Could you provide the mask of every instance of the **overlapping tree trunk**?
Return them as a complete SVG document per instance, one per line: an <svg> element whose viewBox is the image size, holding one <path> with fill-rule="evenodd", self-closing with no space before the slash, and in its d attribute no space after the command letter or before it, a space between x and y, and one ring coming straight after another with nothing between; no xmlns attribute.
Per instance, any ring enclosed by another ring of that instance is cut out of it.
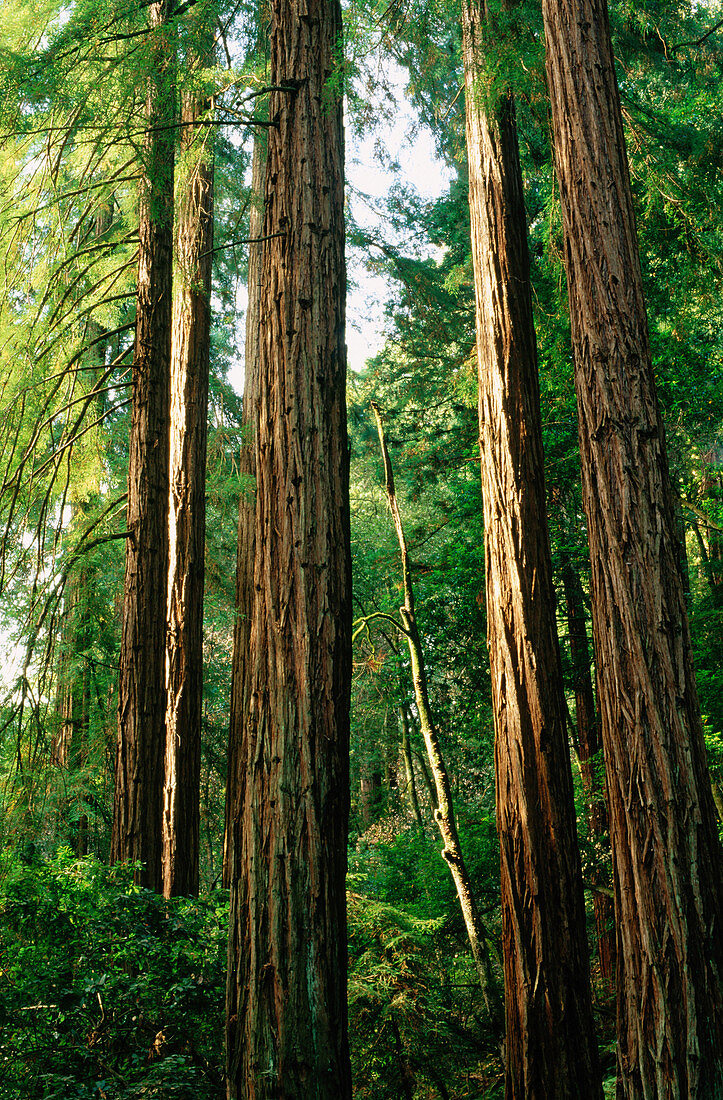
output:
<svg viewBox="0 0 723 1100"><path fill-rule="evenodd" d="M208 104L196 94L183 93L181 109L182 137L180 149L184 174L179 187L176 238L176 285L174 292L171 375L171 402L168 626L166 672L167 693L163 852L163 889L166 897L199 893L200 765L203 671L203 603L205 535L205 487L207 436L213 231L213 165L212 128L193 125L207 112ZM213 42L199 63L208 64Z"/></svg>
<svg viewBox="0 0 723 1100"><path fill-rule="evenodd" d="M609 852L608 818L603 773L602 745L600 725L596 715L582 584L569 554L564 554L561 571L565 600L569 642L573 671L573 683L579 764L587 808L589 832L595 856L590 876L598 944L601 977L610 989L615 981L615 939L614 908L608 873L605 869Z"/></svg>
<svg viewBox="0 0 723 1100"><path fill-rule="evenodd" d="M248 292L245 333L245 372L242 414L242 447L239 464L242 481L237 540L235 609L230 724L231 735L228 742L223 864L223 884L228 889L230 885L234 833L233 822L238 821L241 811L242 776L239 772L246 672L250 638L250 619L253 591L253 570L255 539L255 489L252 481L255 469L255 442L256 390L258 369L260 297L261 289L261 237L263 230L263 201L267 148L265 136L256 134L252 162L252 202L249 221Z"/></svg>
<svg viewBox="0 0 723 1100"><path fill-rule="evenodd" d="M506 1007L506 1097L510 1100L575 1100L603 1095L592 1014L581 870L577 838L546 509L536 344L532 313L527 231L512 92L489 103L480 44L487 12L473 0L464 0L462 11L473 262L475 274L480 425L486 556L488 632L496 738L497 817L501 856L501 884Z"/></svg>
<svg viewBox="0 0 723 1100"><path fill-rule="evenodd" d="M238 587L248 595L248 648L242 669L235 653L234 693L242 692L230 735L239 741L229 847L231 895L227 1007L228 1097L345 1100L351 1096L346 999L346 849L349 800L348 757L351 666L351 577L346 416L345 294L342 103L338 52L341 41L341 10L336 0L276 0L271 4L270 69L271 96L259 319L258 371L247 415L253 446L255 480L252 573Z"/></svg>
<svg viewBox="0 0 723 1100"><path fill-rule="evenodd" d="M723 870L691 658L691 643L679 567L676 524L663 427L656 396L623 130L605 0L546 0L543 4L556 159L565 235L585 507L591 552L593 627L608 788L615 889L618 959L618 1097L712 1099L723 1092Z"/></svg>
<svg viewBox="0 0 723 1100"><path fill-rule="evenodd" d="M166 603L168 560L168 503L172 284L174 131L171 125L173 94L168 81L173 52L166 26L169 11L166 0L156 0L147 8L153 68L146 81L145 116L148 128L144 143L139 216L139 260L130 439L127 541L119 679L119 731L116 764L111 859L140 861L142 866L135 876L140 883L160 892L162 887L162 833L166 698L165 681Z"/></svg>

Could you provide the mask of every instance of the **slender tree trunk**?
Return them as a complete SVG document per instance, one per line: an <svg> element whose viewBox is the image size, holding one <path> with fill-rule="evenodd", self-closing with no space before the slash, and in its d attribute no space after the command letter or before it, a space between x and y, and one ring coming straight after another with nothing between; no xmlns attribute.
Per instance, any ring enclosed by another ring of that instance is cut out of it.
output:
<svg viewBox="0 0 723 1100"><path fill-rule="evenodd" d="M392 466L388 451L379 407L373 402L371 406L376 420L384 465L386 492L400 548L405 598L400 615L409 650L415 699L433 781L430 790L435 800L434 817L444 844L442 855L448 866L454 882L483 996L493 1028L502 1031L502 1017L500 999L491 963L487 936L476 904L457 829L450 782L430 704L424 657L417 622L406 540L396 497Z"/></svg>
<svg viewBox="0 0 723 1100"><path fill-rule="evenodd" d="M143 866L136 874L137 882L160 892L162 885L162 835L166 697L165 682L166 602L168 559L168 505L172 280L174 131L168 124L172 95L168 87L173 50L165 26L168 15L167 0L153 0L148 9L155 68L147 79L145 111L149 127L144 148L139 217L139 264L130 439L128 527L132 534L127 540L120 662L118 746L116 760L112 860L139 860Z"/></svg>
<svg viewBox="0 0 723 1100"><path fill-rule="evenodd" d="M707 524L708 564L708 577L715 603L720 607L723 603L723 539L718 525L721 507L722 490L718 449L714 446L703 458L704 465L701 486L701 494L705 507L715 515L716 522Z"/></svg>
<svg viewBox="0 0 723 1100"><path fill-rule="evenodd" d="M718 818L721 825L723 825L723 790L717 781L713 780L712 783L712 792Z"/></svg>
<svg viewBox="0 0 723 1100"><path fill-rule="evenodd" d="M424 831L423 821L419 803L414 772L411 744L410 726L406 706L402 705L399 712L401 725L402 739L402 754L404 763L407 786L407 794L410 806L416 823L420 829Z"/></svg>
<svg viewBox="0 0 723 1100"><path fill-rule="evenodd" d="M561 571L565 598L573 674L573 682L580 768L587 807L590 836L595 852L595 861L591 874L591 879L601 975L608 987L612 987L615 980L615 927L613 897L607 892L603 892L596 887L609 891L610 883L599 857L609 851L608 820L605 789L601 777L603 764L600 725L595 713L595 705L582 586L579 576L569 556L564 555Z"/></svg>
<svg viewBox="0 0 723 1100"><path fill-rule="evenodd" d="M229 740L228 744L223 863L223 885L230 888L234 830L231 824L240 817L243 782L239 769L242 765L240 732L243 727L249 655L255 540L255 489L252 482L255 474L255 425L257 416L256 395L259 366L262 244L251 244L248 256L248 295L245 336L245 372L242 417L242 447L239 464L242 481L237 539L236 582L232 679ZM249 236L252 241L260 239L263 231L263 199L266 167L267 145L265 135L256 134L252 162L252 194L249 224Z"/></svg>
<svg viewBox="0 0 723 1100"><path fill-rule="evenodd" d="M687 550L686 533L686 524L680 496L676 492L675 501L675 515L677 538L679 550L679 567L681 575L686 609L690 611L691 601L690 570Z"/></svg>
<svg viewBox="0 0 723 1100"><path fill-rule="evenodd" d="M373 758L366 761L362 766L360 781L360 796L362 820L364 827L368 828L379 816L382 797L382 774L379 760Z"/></svg>
<svg viewBox="0 0 723 1100"><path fill-rule="evenodd" d="M166 670L167 695L163 851L163 888L165 896L199 894L200 764L203 675L203 605L205 533L205 503L213 230L213 171L212 128L194 127L194 122L205 114L209 104L193 94L183 93L181 109L182 134L181 154L189 163L186 177L180 181L176 236L178 285L174 292L171 373L171 406L168 624ZM199 63L208 65L213 43Z"/></svg>
<svg viewBox="0 0 723 1100"><path fill-rule="evenodd" d="M66 589L66 610L63 623L60 660L58 669L57 710L59 721L59 729L52 746L51 758L54 765L66 770L68 779L81 773L87 764L90 702L90 688L87 650L89 645L87 611L85 596L88 590L89 578L83 559L73 565ZM71 842L78 857L86 855L88 850L88 816L82 811L75 816L71 834ZM59 815L62 820L67 820L71 805L70 799L63 798ZM82 795L75 793L79 808L83 805ZM85 509L75 505L81 516Z"/></svg>
<svg viewBox="0 0 723 1100"><path fill-rule="evenodd" d="M488 631L496 737L497 822L500 840L503 937L506 1002L506 1098L577 1100L603 1096L593 1020L581 868L578 848L546 508L536 343L532 312L529 257L514 104L511 91L500 101L485 103L488 94L480 46L486 13L474 0L464 0L462 11L473 262L475 274L480 424L486 555Z"/></svg>
<svg viewBox="0 0 723 1100"><path fill-rule="evenodd" d="M253 511L253 572L238 585L247 602L248 652L235 654L233 737L239 742L230 826L231 903L227 1005L228 1098L346 1100L351 1096L346 999L346 851L349 804L348 754L351 671L351 573L346 416L345 294L342 107L337 56L341 35L341 12L337 0L274 0L271 5L270 84L279 90L271 94L264 219L257 375L247 416L253 443L256 489Z"/></svg>
<svg viewBox="0 0 723 1100"><path fill-rule="evenodd" d="M673 493L668 468L663 425L656 397L624 139L605 0L544 0L548 76L565 239L579 420L583 489L591 553L593 626L607 776L618 939L618 1096L629 1098L714 1098L723 1091L723 869L691 657L691 643L679 569Z"/></svg>

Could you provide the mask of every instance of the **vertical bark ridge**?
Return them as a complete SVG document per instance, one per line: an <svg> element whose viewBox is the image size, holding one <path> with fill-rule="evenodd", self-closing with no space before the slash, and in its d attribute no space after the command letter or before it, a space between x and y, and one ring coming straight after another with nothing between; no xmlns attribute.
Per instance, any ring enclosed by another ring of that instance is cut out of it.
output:
<svg viewBox="0 0 723 1100"><path fill-rule="evenodd" d="M565 235L585 507L591 551L593 622L603 740L606 760L615 889L618 959L618 1096L627 1098L680 1097L706 1099L723 1094L723 870L691 657L691 644L680 574L675 515L662 420L657 403L618 90L605 0L545 0L543 5L556 160Z"/></svg>
<svg viewBox="0 0 723 1100"><path fill-rule="evenodd" d="M580 770L587 808L590 839L595 849L595 856L591 878L601 977L609 989L615 982L615 929L613 897L597 888L610 889L609 877L600 858L609 848L608 818L605 789L597 765L602 766L602 743L600 725L596 715L582 587L580 578L568 553L563 558L561 571L565 599L571 657L573 669L573 684Z"/></svg>
<svg viewBox="0 0 723 1100"><path fill-rule="evenodd" d="M255 490L252 483L255 471L254 437L257 420L256 395L260 334L259 329L262 245L251 243L248 256L248 298L245 332L245 373L242 415L242 447L239 464L242 481L237 540L235 609L230 725L228 749L224 839L223 880L225 886L229 888L234 834L232 822L238 818L243 801L243 773L240 769L240 731L243 724L244 686L250 637L255 538ZM259 241L263 232L264 208L264 189L267 149L266 137L260 133L255 136L252 163L252 202L249 221L249 236L251 241Z"/></svg>
<svg viewBox="0 0 723 1100"><path fill-rule="evenodd" d="M348 752L351 667L351 573L346 416L345 294L342 109L337 52L341 42L341 11L336 0L274 0L271 5L270 84L278 89L271 96L265 195L257 376L249 411L256 489L253 510L253 573L244 588L252 597L247 613L248 649L243 669L236 668L234 694L242 693L231 736L238 739L238 795L234 797L229 848L231 891L227 1033L229 1097L346 1100L351 1096L346 1000L346 849L349 803Z"/></svg>
<svg viewBox="0 0 723 1100"><path fill-rule="evenodd" d="M506 1100L573 1100L603 1096L593 1021L581 870L577 838L546 510L537 356L532 310L526 219L512 92L488 104L481 42L487 11L474 0L463 0L462 14L472 245L476 292L480 427L485 534L488 632L496 738L495 749L506 1003Z"/></svg>
<svg viewBox="0 0 723 1100"><path fill-rule="evenodd" d="M168 501L172 284L174 135L169 120L171 95L167 86L173 50L164 31L168 15L167 0L155 0L148 8L154 70L147 77L145 111L148 129L144 145L139 214L139 261L129 457L128 527L132 535L127 539L119 681L119 723L111 860L141 861L136 880L159 893L162 888L162 831L165 735L165 660L168 541Z"/></svg>
<svg viewBox="0 0 723 1100"><path fill-rule="evenodd" d="M163 837L163 887L165 896L199 894L200 763L203 675L203 609L205 534L205 478L206 470L213 232L213 168L212 129L193 126L206 112L209 104L195 94L181 94L181 155L186 174L179 182L176 239L176 272L178 283L174 291L171 372L171 401L168 626L166 665L167 700ZM206 55L213 50L212 39Z"/></svg>

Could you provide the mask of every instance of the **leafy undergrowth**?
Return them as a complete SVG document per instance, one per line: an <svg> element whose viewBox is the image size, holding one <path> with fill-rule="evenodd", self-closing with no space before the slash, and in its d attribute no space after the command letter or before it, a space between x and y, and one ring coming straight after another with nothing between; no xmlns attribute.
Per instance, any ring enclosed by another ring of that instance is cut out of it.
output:
<svg viewBox="0 0 723 1100"><path fill-rule="evenodd" d="M225 891L200 899L164 899L133 884L129 868L107 868L91 857L78 861L67 849L51 859L16 860L0 885L0 1100L223 1100L223 1028L228 902ZM434 844L411 833L353 856L349 886L349 1012L355 1100L497 1100L504 1092L501 1066L453 898L435 906L427 878L437 875Z"/></svg>
<svg viewBox="0 0 723 1100"><path fill-rule="evenodd" d="M223 1045L223 993L225 985L227 898L221 893L199 900L175 899L168 901L133 885L128 870L105 867L89 857L79 862L66 850L50 861L14 865L0 889L0 1096L5 1100L132 1100L157 1097L166 1100L215 1100L225 1095L221 1073Z"/></svg>
<svg viewBox="0 0 723 1100"><path fill-rule="evenodd" d="M351 1047L355 1097L361 1100L387 1100L392 1097L451 1100L491 1100L503 1094L501 1067L494 1050L494 1041L485 1027L485 1016L477 978L466 951L452 951L444 918L422 919L404 910L352 890L348 895L350 952L349 997Z"/></svg>

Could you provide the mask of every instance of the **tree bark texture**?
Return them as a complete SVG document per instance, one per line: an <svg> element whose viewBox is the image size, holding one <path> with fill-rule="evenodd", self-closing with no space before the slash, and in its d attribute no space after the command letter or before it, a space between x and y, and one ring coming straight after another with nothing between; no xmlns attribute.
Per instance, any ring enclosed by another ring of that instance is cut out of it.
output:
<svg viewBox="0 0 723 1100"><path fill-rule="evenodd" d="M245 335L245 372L242 414L242 447L239 464L242 481L238 523L235 602L236 616L234 631L230 724L230 735L228 744L223 867L223 882L226 889L230 886L234 831L231 823L238 819L241 812L239 801L243 785L239 771L241 764L241 731L244 718L245 676L248 670L255 539L255 489L252 484L255 473L255 424L256 394L260 340L261 268L262 244L250 244L248 258L248 296ZM264 222L264 190L267 150L266 136L259 133L255 137L252 164L252 202L249 221L249 236L252 241L261 239Z"/></svg>
<svg viewBox="0 0 723 1100"><path fill-rule="evenodd" d="M590 839L595 854L590 876L592 890L601 977L609 989L613 986L615 979L615 927L613 898L608 892L610 885L606 869L609 843L608 820L605 785L601 778L603 766L600 724L596 715L582 584L571 558L566 554L563 558L561 571L565 599L570 651L573 670L573 684L580 770L587 808Z"/></svg>
<svg viewBox="0 0 723 1100"><path fill-rule="evenodd" d="M373 402L372 407L377 426L384 467L386 492L400 549L405 600L400 610L402 630L407 640L416 706L431 772L430 793L434 806L434 817L444 844L442 856L449 868L456 890L483 997L493 1029L501 1033L502 1027L501 1001L492 967L487 935L476 903L457 828L450 780L430 702L424 655L418 627L406 539L396 496L393 472L379 406Z"/></svg>
<svg viewBox="0 0 723 1100"><path fill-rule="evenodd" d="M514 104L511 91L502 100L486 103L485 73L480 47L486 11L473 0L465 0L462 10L472 242L476 297L480 427L485 534L488 633L495 721L495 751L506 1005L506 1100L573 1100L603 1096L593 1021L581 869L578 847L546 507L536 342L533 322L527 233Z"/></svg>
<svg viewBox="0 0 723 1100"><path fill-rule="evenodd" d="M543 6L556 159L563 218L578 407L583 489L592 563L593 626L608 787L618 940L618 1098L713 1098L723 1092L723 870L691 657L691 644L679 569L674 507L662 422L656 396L619 99L605 0L545 0Z"/></svg>
<svg viewBox="0 0 723 1100"><path fill-rule="evenodd" d="M231 904L227 1006L228 1094L230 1098L307 1098L311 1100L347 1100L351 1095L346 998L346 850L349 804L349 714L351 671L351 573L345 385L346 381L342 99L338 84L341 13L337 0L275 0L271 5L270 84L278 89L271 95L260 294L258 368L247 411L257 486L252 514L252 574L239 585L249 619L237 634L248 634L248 652L235 654L233 738L239 739L237 778L230 825Z"/></svg>
<svg viewBox="0 0 723 1100"><path fill-rule="evenodd" d="M124 587L119 689L119 720L111 859L141 861L136 877L141 884L160 892L162 888L162 837L166 694L165 687L166 599L168 563L169 395L171 345L174 135L170 125L172 93L168 86L172 45L165 27L168 11L165 0L149 5L149 22L155 65L146 82L145 114L149 127L144 145L139 214L139 261L129 457L128 530Z"/></svg>
<svg viewBox="0 0 723 1100"><path fill-rule="evenodd" d="M207 441L213 230L213 171L212 128L194 127L193 123L207 111L208 103L184 92L181 102L181 156L185 174L179 185L176 238L176 287L174 291L172 340L168 608L166 672L167 699L163 839L163 887L165 896L199 894L200 764L203 675L203 609L205 529L205 484Z"/></svg>

